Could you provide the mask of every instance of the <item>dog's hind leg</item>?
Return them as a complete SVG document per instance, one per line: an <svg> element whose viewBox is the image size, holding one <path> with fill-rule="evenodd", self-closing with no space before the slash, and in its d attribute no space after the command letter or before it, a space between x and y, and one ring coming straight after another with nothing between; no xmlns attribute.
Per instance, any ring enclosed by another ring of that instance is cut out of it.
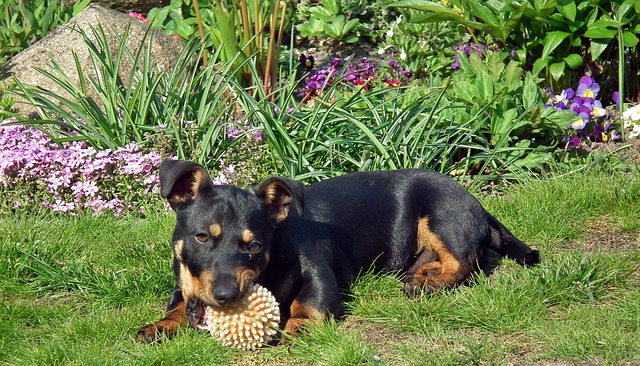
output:
<svg viewBox="0 0 640 366"><path fill-rule="evenodd" d="M443 288L455 286L467 280L473 272L473 267L469 261L459 259L449 250L438 236L429 229L429 222L428 218L420 218L418 221L418 231L417 236L418 252L415 261L407 271L404 280L404 291L406 295L414 295L422 291L429 292Z"/></svg>

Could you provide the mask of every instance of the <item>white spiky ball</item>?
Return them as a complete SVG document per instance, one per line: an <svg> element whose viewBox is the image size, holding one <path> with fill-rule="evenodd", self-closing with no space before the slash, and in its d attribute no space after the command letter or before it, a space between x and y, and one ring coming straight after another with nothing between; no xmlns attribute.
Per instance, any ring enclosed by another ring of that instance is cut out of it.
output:
<svg viewBox="0 0 640 366"><path fill-rule="evenodd" d="M235 304L220 308L207 307L206 311L207 323L207 329L212 335L220 340L223 345L246 349L256 349L270 341L277 332L280 315L279 306L274 297L266 288L257 284L253 284L242 299Z"/></svg>

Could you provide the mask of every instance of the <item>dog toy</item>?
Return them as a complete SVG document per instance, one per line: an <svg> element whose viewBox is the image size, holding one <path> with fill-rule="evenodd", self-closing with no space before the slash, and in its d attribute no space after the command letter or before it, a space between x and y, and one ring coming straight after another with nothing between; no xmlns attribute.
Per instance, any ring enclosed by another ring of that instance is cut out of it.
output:
<svg viewBox="0 0 640 366"><path fill-rule="evenodd" d="M242 299L236 303L222 308L207 307L206 311L207 323L207 329L212 335L220 340L223 345L252 350L258 348L270 341L277 332L280 315L279 306L274 297L266 288L257 284L253 284Z"/></svg>

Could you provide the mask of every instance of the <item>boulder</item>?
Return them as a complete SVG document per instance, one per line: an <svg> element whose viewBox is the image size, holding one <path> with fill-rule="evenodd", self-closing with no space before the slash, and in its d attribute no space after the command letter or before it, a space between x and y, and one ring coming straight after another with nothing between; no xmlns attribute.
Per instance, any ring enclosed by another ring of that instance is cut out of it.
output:
<svg viewBox="0 0 640 366"><path fill-rule="evenodd" d="M76 16L47 36L13 57L0 70L0 84L10 82L12 75L25 84L37 86L50 90L58 95L69 96L60 86L34 68L40 68L53 72L52 61L55 61L74 83L78 83L79 79L73 55L75 52L84 73L94 76L93 65L88 47L78 30L82 30L93 40L93 29L98 29L99 24L105 32L110 52L116 53L121 39L130 23L129 31L126 35L126 44L133 54L141 47L147 47L149 41L152 42L152 64L156 65L160 71L166 72L172 68L184 46L184 42L173 38L154 28L144 41L149 24L114 10L95 4L91 4ZM26 117L34 117L35 109L24 101L17 100L14 107L19 114ZM128 80L132 67L131 61L125 56L119 73L123 80ZM91 88L88 95L98 101L97 93L91 94Z"/></svg>

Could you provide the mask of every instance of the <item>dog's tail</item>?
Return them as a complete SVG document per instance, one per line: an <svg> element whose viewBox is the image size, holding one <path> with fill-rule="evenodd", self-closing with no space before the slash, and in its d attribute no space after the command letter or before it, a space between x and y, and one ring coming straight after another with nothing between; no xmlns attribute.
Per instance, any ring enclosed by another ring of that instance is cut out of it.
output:
<svg viewBox="0 0 640 366"><path fill-rule="evenodd" d="M505 256L514 260L521 265L532 266L540 262L539 253L538 251L532 249L517 238L500 222L488 213L491 227L491 237L490 248L492 249L504 257Z"/></svg>

